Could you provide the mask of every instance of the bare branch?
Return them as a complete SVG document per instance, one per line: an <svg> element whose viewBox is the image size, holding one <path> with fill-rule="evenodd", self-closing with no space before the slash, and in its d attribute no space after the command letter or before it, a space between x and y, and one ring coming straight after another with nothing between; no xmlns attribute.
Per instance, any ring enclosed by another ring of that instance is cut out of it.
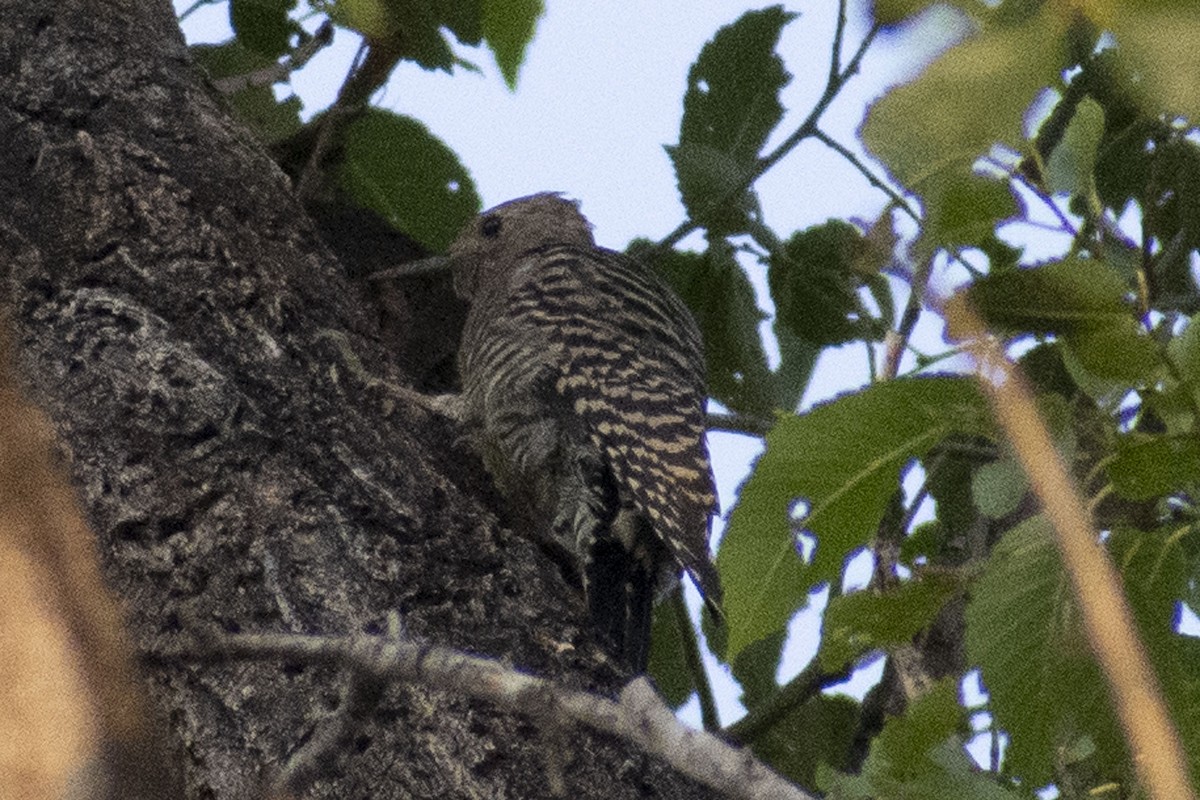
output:
<svg viewBox="0 0 1200 800"><path fill-rule="evenodd" d="M287 80L292 72L299 70L318 52L332 42L333 34L333 23L327 20L287 58L282 61L252 72L214 80L213 85L222 95L232 95L247 88L269 86ZM190 13L195 7L184 13Z"/></svg>
<svg viewBox="0 0 1200 800"><path fill-rule="evenodd" d="M278 660L338 666L361 674L369 682L420 682L432 688L492 703L500 708L543 720L570 720L630 742L671 765L677 771L733 798L767 798L782 800L810 800L814 798L767 768L747 750L735 748L712 734L688 729L669 711L647 678L637 678L625 687L617 701L591 693L569 689L501 665L495 661L465 654L455 650L388 637L358 636L311 636L277 633L196 636L190 645L148 653L152 661L218 663L249 660Z"/></svg>

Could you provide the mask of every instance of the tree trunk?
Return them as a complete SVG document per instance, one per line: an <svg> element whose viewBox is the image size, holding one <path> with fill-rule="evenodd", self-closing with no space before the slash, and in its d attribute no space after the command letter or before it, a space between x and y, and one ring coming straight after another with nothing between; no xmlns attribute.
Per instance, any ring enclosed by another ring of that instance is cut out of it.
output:
<svg viewBox="0 0 1200 800"><path fill-rule="evenodd" d="M408 382L382 344L377 312L320 238L283 174L208 88L189 57L169 2L51 2L0 3L0 197L0 260L18 364L31 397L51 416L92 528L107 580L124 601L132 637L141 648L162 646L195 629L340 633L381 631L394 610L409 637L489 655L571 685L612 693L624 679L580 626L585 614L577 591L530 541L502 527L487 478L446 420L406 403L391 387ZM546 749L558 750L574 797L703 796L702 790L621 744L574 729L562 741L541 734L537 723L418 686L391 686L376 713L309 796L342 798L547 796ZM145 670L146 687L172 735L171 752L184 771L189 798L246 798L307 740L336 706L344 677L329 669L283 664L239 664L221 667L174 665Z"/></svg>

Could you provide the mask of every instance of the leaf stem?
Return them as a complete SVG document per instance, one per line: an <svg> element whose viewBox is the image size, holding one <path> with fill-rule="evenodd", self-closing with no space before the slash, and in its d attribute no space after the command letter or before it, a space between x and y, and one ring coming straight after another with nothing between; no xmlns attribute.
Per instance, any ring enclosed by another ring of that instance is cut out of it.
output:
<svg viewBox="0 0 1200 800"><path fill-rule="evenodd" d="M681 585L672 592L669 602L680 634L686 668L691 676L697 691L700 707L702 724L706 731L714 732L720 730L720 723L712 688L702 661L695 629L687 610Z"/></svg>

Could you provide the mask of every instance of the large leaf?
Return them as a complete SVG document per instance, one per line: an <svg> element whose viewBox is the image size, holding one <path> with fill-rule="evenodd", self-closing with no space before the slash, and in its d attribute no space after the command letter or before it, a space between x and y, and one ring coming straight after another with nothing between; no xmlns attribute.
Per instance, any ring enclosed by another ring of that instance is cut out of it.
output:
<svg viewBox="0 0 1200 800"><path fill-rule="evenodd" d="M816 343L803 339L792 332L790 328L780 322L777 316L772 326L780 352L780 363L773 375L774 395L774 407L785 410L794 411L810 382L816 364L823 347Z"/></svg>
<svg viewBox="0 0 1200 800"><path fill-rule="evenodd" d="M1200 642L1194 636L1181 636L1176 630L1181 597L1194 598L1197 559L1200 537L1194 526L1146 531L1123 529L1114 531L1110 544L1114 560L1120 566L1124 586L1141 639L1157 675L1171 716L1189 760L1193 777L1200 773Z"/></svg>
<svg viewBox="0 0 1200 800"><path fill-rule="evenodd" d="M1047 180L1051 192L1063 192L1090 197L1095 193L1094 169L1099 146L1104 134L1104 112L1102 106L1091 98L1084 98L1076 107L1060 143L1052 152L1047 164Z"/></svg>
<svg viewBox="0 0 1200 800"><path fill-rule="evenodd" d="M461 27L464 10L455 8L453 4L446 5L418 0L335 0L330 8L330 17L338 24L359 32L369 41L387 44L400 57L414 61L426 69L450 71L457 61L454 52L442 32L443 28ZM477 16L479 12L477 3L463 3Z"/></svg>
<svg viewBox="0 0 1200 800"><path fill-rule="evenodd" d="M746 710L752 710L764 704L768 704L778 699L779 686L777 678L787 631L779 631L773 634L758 640L743 649L731 663L731 673L743 690L740 699ZM723 641L714 642L716 652L724 652Z"/></svg>
<svg viewBox="0 0 1200 800"><path fill-rule="evenodd" d="M846 775L823 769L818 779L829 800L928 800L932 798L962 800L1016 800L1027 795L998 783L995 776L980 772L963 748L959 734L964 725L963 710L957 701L957 688L954 680L944 680L910 706L904 715L890 718L877 738L873 741L866 761L858 775Z"/></svg>
<svg viewBox="0 0 1200 800"><path fill-rule="evenodd" d="M247 85L227 98L240 120L247 124L263 142L270 144L283 140L299 131L302 126L299 115L303 103L294 95L278 101L270 86ZM274 65L274 60L243 45L239 38L220 45L197 45L190 48L192 55L208 72L213 79L245 75Z"/></svg>
<svg viewBox="0 0 1200 800"><path fill-rule="evenodd" d="M768 256L768 284L776 307L777 321L803 340L820 345L835 345L858 339L877 339L882 337L886 326L882 321L867 316L857 294L867 276L878 270L879 264L864 264L863 259L870 250L866 239L856 227L840 220L830 220L825 223L794 234L783 246Z"/></svg>
<svg viewBox="0 0 1200 800"><path fill-rule="evenodd" d="M1061 565L1049 524L1040 515L1007 532L990 556L985 573L975 585L967 611L966 647L969 659L981 667L997 725L1013 737L1005 759L1010 769L1036 787L1052 781L1055 752L1078 745L1081 737L1089 736L1106 758L1121 754L1121 739L1110 710L1106 688L1080 628L1071 587Z"/></svg>
<svg viewBox="0 0 1200 800"><path fill-rule="evenodd" d="M826 765L841 769L846 768L861 710L859 704L847 697L818 695L791 710L752 743L752 751L772 767L800 786L811 787L815 785L817 768Z"/></svg>
<svg viewBox="0 0 1200 800"><path fill-rule="evenodd" d="M822 667L831 673L870 652L912 642L913 637L931 623L948 600L959 591L958 582L949 576L931 573L918 579L906 581L893 589L880 593L864 590L832 599L825 613L819 657Z"/></svg>
<svg viewBox="0 0 1200 800"><path fill-rule="evenodd" d="M469 175L455 154L416 120L377 109L370 109L352 124L346 132L341 177L343 186L360 204L375 211L433 251L445 250L464 223L479 209L479 200Z"/></svg>
<svg viewBox="0 0 1200 800"><path fill-rule="evenodd" d="M992 236L996 224L1016 212L1015 202L1004 184L974 174L973 165L997 144L1020 150L1024 142L1024 123L1027 110L1042 88L1057 85L1064 62L1064 36L1070 15L1056 13L1051 3L1040 13L1016 13L1015 3L1003 3L999 10L1009 24L986 24L980 33L943 54L912 82L889 92L872 106L862 132L863 143L883 161L902 185L922 196L927 215L918 252L923 258L939 247L954 245L978 245Z"/></svg>
<svg viewBox="0 0 1200 800"><path fill-rule="evenodd" d="M680 601L674 591L670 597L656 605L652 623L651 648L648 669L664 699L672 708L679 708L696 689L694 677L688 669L684 637L695 637L690 621L686 622L689 630L683 630L677 612Z"/></svg>
<svg viewBox="0 0 1200 800"><path fill-rule="evenodd" d="M939 247L964 246L989 247L995 239L995 231L998 224L1018 214L1019 207L1008 184L964 170L948 170L931 176L923 183L921 191L928 208L917 251L926 254Z"/></svg>
<svg viewBox="0 0 1200 800"><path fill-rule="evenodd" d="M1053 780L1062 766L1058 753L1094 750L1095 765L1104 779L1130 783L1134 778L1125 754L1124 739L1111 708L1109 696L1082 629L1079 610L1046 519L1036 516L1005 534L989 560L987 569L973 590L967 613L967 650L969 658L980 665L997 725L1012 736L1006 759L1010 771L1034 786ZM1108 544L1114 563L1118 566L1139 634L1154 667L1195 769L1199 733L1197 683L1200 645L1193 638L1180 636L1174 629L1179 598L1187 592L1193 570L1195 533L1186 528L1158 531L1114 530Z"/></svg>
<svg viewBox="0 0 1200 800"><path fill-rule="evenodd" d="M727 243L716 240L705 254L675 251L661 252L640 241L631 245L630 253L655 267L691 309L702 331L706 351L709 393L724 405L734 410L758 414L768 414L775 406L773 399L774 380L768 366L758 326L765 316L757 305L752 286Z"/></svg>
<svg viewBox="0 0 1200 800"><path fill-rule="evenodd" d="M866 544L877 528L890 497L896 492L902 468L953 432L987 433L986 405L972 381L958 378L912 378L880 384L821 406L802 416L784 416L766 437L766 450L742 490L717 558L725 588L725 607L729 633L727 658L731 660L750 643L784 629L812 586L837 577L849 552ZM797 551L796 526L811 532L817 543L811 563L806 565ZM791 514L797 500L808 504L808 515L798 524Z"/></svg>
<svg viewBox="0 0 1200 800"><path fill-rule="evenodd" d="M1200 18L1193 3L1156 0L1135 0L1114 5L1118 13L1105 15L1104 21L1111 29L1117 40L1121 56L1129 61L1135 73L1140 76L1145 98L1153 103L1148 109L1154 115L1165 112L1169 116L1181 116L1194 120L1200 119L1200 89L1194 76L1200 73Z"/></svg>
<svg viewBox="0 0 1200 800"><path fill-rule="evenodd" d="M982 316L990 329L1011 334L1028 333L1062 335L1085 368L1098 377L1116 380L1135 381L1148 379L1160 363L1156 345L1141 330L1125 298L1127 290L1124 281L1106 264L1093 260L1071 258L1033 269L1003 271L983 277L968 288L965 296Z"/></svg>
<svg viewBox="0 0 1200 800"><path fill-rule="evenodd" d="M783 26L796 16L774 6L762 10L748 12L732 24L721 28L705 46L690 70L678 146L666 148L674 163L682 199L692 219L707 227L711 233L717 235L746 230L748 214L757 206L751 194L743 191L756 165L758 155L772 129L778 124L783 112L777 93L791 79L774 50Z"/></svg>
<svg viewBox="0 0 1200 800"><path fill-rule="evenodd" d="M1172 339L1167 345L1167 355L1174 368L1171 373L1181 382L1178 391L1192 400L1196 407L1200 407L1200 313L1191 318L1182 333ZM1200 423L1200 420L1193 420L1193 424Z"/></svg>
<svg viewBox="0 0 1200 800"><path fill-rule="evenodd" d="M1185 489L1193 489L1200 484L1200 439L1194 434L1183 436L1151 436L1140 434L1131 434L1118 440L1117 452L1106 468L1117 492L1130 500L1146 500L1167 495Z"/></svg>
<svg viewBox="0 0 1200 800"><path fill-rule="evenodd" d="M288 49L291 36L303 32L299 25L288 16L296 5L296 0L230 0L230 22L239 42L250 49L272 59L282 56Z"/></svg>
<svg viewBox="0 0 1200 800"><path fill-rule="evenodd" d="M871 107L862 135L867 146L887 164L901 183L923 195L925 182L948 169L965 171L997 142L1019 149L1023 137L1024 114L1040 88L1058 83L1065 14L1060 17L1049 5L1046 11L1015 25L991 28L946 52L912 82L889 92Z"/></svg>
<svg viewBox="0 0 1200 800"><path fill-rule="evenodd" d="M484 39L494 54L502 75L510 90L515 88L519 69L524 60L526 48L532 39L539 19L544 12L543 0L483 0L482 19L482 30Z"/></svg>

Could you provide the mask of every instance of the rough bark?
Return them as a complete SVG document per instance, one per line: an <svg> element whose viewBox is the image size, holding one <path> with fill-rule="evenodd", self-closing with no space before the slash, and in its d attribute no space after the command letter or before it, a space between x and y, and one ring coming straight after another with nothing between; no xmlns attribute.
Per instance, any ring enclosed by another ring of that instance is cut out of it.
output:
<svg viewBox="0 0 1200 800"><path fill-rule="evenodd" d="M381 630L388 611L398 610L408 635L498 658L575 686L612 692L623 682L582 628L583 606L550 558L499 524L486 477L448 422L407 404L388 387L407 382L383 344L378 319L294 197L290 183L214 95L190 61L168 2L39 2L0 3L0 252L5 304L26 389L51 417L98 543L105 576L125 602L132 635L142 648L162 644L199 625L235 631L343 632ZM414 686L391 687L372 723L310 793L315 797L545 797L544 741L533 722ZM307 738L334 707L344 677L324 670L283 664L158 668L146 673L148 693L172 732L172 754L184 768L190 798L245 798ZM578 731L564 749L568 793L577 797L699 796L701 790L620 744Z"/></svg>

